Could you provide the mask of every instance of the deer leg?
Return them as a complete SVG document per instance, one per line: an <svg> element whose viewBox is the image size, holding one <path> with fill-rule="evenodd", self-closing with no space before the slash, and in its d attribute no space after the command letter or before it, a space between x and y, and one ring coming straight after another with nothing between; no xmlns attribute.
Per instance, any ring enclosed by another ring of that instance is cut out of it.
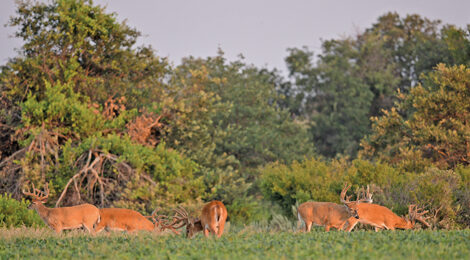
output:
<svg viewBox="0 0 470 260"><path fill-rule="evenodd" d="M220 237L222 236L224 229L225 221L221 221L223 222L219 222L219 224L217 236Z"/></svg>
<svg viewBox="0 0 470 260"><path fill-rule="evenodd" d="M58 226L52 228L55 230L56 234L61 234L62 228Z"/></svg>
<svg viewBox="0 0 470 260"><path fill-rule="evenodd" d="M96 234L95 233L94 228L93 230L93 225L90 226L89 224L83 224L84 228L92 235Z"/></svg>
<svg viewBox="0 0 470 260"><path fill-rule="evenodd" d="M354 227L356 226L359 221L360 220L355 219L357 218L352 217L347 220L349 226L348 227L346 230L347 232L351 232Z"/></svg>
<svg viewBox="0 0 470 260"><path fill-rule="evenodd" d="M344 230L345 226L347 222L348 221L345 221L336 228L339 230Z"/></svg>
<svg viewBox="0 0 470 260"><path fill-rule="evenodd" d="M325 227L325 231L328 232L330 231L330 226L328 225L326 226Z"/></svg>
<svg viewBox="0 0 470 260"><path fill-rule="evenodd" d="M305 224L306 232L310 232L313 222L305 222Z"/></svg>
<svg viewBox="0 0 470 260"><path fill-rule="evenodd" d="M105 227L105 226L100 224L101 222L97 224L96 224L94 228L95 233L98 233L102 231Z"/></svg>
<svg viewBox="0 0 470 260"><path fill-rule="evenodd" d="M204 227L203 232L205 237L209 237L210 230L208 228Z"/></svg>
<svg viewBox="0 0 470 260"><path fill-rule="evenodd" d="M218 235L217 228L218 227L214 224L210 224L208 228L210 231L211 232L215 235Z"/></svg>

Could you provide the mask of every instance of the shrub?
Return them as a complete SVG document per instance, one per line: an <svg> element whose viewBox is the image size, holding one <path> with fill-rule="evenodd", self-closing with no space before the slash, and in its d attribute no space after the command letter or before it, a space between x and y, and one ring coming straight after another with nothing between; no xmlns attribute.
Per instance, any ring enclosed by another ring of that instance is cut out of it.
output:
<svg viewBox="0 0 470 260"><path fill-rule="evenodd" d="M260 185L263 193L267 199L280 204L285 214L290 215L291 207L297 201L301 203L310 200L339 202L339 197L336 191L342 184L343 180L343 174L342 170L338 171L333 171L329 164L315 159L309 159L302 162L295 161L291 164L287 165L276 163L269 164L261 170L261 178Z"/></svg>
<svg viewBox="0 0 470 260"><path fill-rule="evenodd" d="M429 211L430 221L436 228L453 228L461 226L470 226L470 167L459 166L455 170L443 170L433 167L427 168L420 172L407 172L403 168L380 162L375 163L359 159L349 162L342 160L334 160L330 162L323 162L317 159L310 159L302 162L294 162L289 165L277 163L270 164L263 168L260 180L262 191L266 198L280 205L286 215L290 216L291 206L297 202L301 203L308 200L334 202L339 202L339 195L344 183L348 182L353 185L348 194L352 194L360 187L370 185L374 203L388 207L398 215L407 215L409 204L415 204Z"/></svg>
<svg viewBox="0 0 470 260"><path fill-rule="evenodd" d="M34 226L34 227L45 226L39 215L35 211L27 209L30 203L23 199L20 201L13 199L10 194L0 195L0 226L5 227L16 227L25 226L29 227Z"/></svg>
<svg viewBox="0 0 470 260"><path fill-rule="evenodd" d="M466 167L458 166L455 171L460 177L460 184L458 189L454 191L455 201L455 205L457 212L456 220L458 223L468 227L470 224L470 167Z"/></svg>
<svg viewBox="0 0 470 260"><path fill-rule="evenodd" d="M250 224L254 222L258 222L269 218L270 215L268 206L272 203L266 201L254 198L251 196L247 196L243 197L234 199L230 205L226 205L231 225L245 225Z"/></svg>

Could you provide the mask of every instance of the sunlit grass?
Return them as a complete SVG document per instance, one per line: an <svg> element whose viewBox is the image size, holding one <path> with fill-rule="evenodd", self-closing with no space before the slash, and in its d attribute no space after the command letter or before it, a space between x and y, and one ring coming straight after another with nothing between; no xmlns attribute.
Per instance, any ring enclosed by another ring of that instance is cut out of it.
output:
<svg viewBox="0 0 470 260"><path fill-rule="evenodd" d="M174 259L205 259L209 258L226 259L307 259L318 258L353 259L467 259L470 254L470 230L454 231L385 231L376 233L371 231L357 231L350 233L333 231L328 233L318 229L310 233L296 232L258 232L256 227L249 226L242 228L234 228L219 239L212 238L207 239L200 235L192 239L187 239L181 235L174 235L170 233L161 234L154 232L142 232L135 234L130 234L118 232L109 233L105 232L92 236L80 230L66 232L59 235L49 229L18 228L14 229L0 229L0 259L23 259L27 258L48 259L69 258L92 259L112 258L117 259Z"/></svg>

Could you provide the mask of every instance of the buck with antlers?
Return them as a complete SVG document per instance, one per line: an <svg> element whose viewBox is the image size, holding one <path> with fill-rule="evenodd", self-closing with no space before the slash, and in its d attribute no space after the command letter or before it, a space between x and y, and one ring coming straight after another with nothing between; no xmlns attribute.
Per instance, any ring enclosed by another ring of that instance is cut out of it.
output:
<svg viewBox="0 0 470 260"><path fill-rule="evenodd" d="M218 237L222 235L224 230L224 226L227 218L227 211L223 203L219 201L213 201L206 204L202 209L201 214L199 218L194 218L190 217L185 209L181 207L179 209L175 209L176 213L172 223L163 226L164 229L168 228L174 231L179 228L186 226L186 236L191 239L197 232L202 231L207 238L211 232Z"/></svg>
<svg viewBox="0 0 470 260"><path fill-rule="evenodd" d="M99 210L101 218L100 222L95 226L95 231L100 232L104 229L116 231L122 231L133 232L143 230L149 231L160 230L160 224L165 216L161 215L157 217L158 208L153 212L151 216L144 216L140 213L136 211L128 209L118 208L103 208ZM149 218L153 220L154 222L150 221Z"/></svg>
<svg viewBox="0 0 470 260"><path fill-rule="evenodd" d="M23 194L27 196L31 196L32 200L31 209L35 209L45 223L59 234L62 230L71 229L77 229L83 227L89 232L93 234L94 232L93 226L100 220L100 216L98 208L90 204L84 204L70 207L50 208L45 207L44 204L46 202L49 195L49 191L47 183L46 183L44 192L36 189L33 183L33 192L30 191L29 186L27 191L23 190Z"/></svg>
<svg viewBox="0 0 470 260"><path fill-rule="evenodd" d="M359 218L356 210L350 208L344 205L340 205L335 203L327 202L305 202L300 205L297 210L298 219L305 227L305 231L308 232L310 231L313 224L320 226L324 226L326 231L328 231L332 228L335 228L339 230L343 229L343 227L348 219L353 218ZM342 195L344 192L343 188Z"/></svg>
<svg viewBox="0 0 470 260"><path fill-rule="evenodd" d="M349 232L359 223L367 224L374 226L376 232L380 229L394 230L397 229L412 229L415 225L416 221L418 221L427 227L431 227L426 221L427 217L423 216L429 211L422 211L415 205L410 205L408 217L399 217L389 209L383 206L372 204L372 195L369 190L369 186L367 186L367 190L362 192L364 198L356 200L352 202L349 200L351 196L345 198L345 195L350 186L350 184L342 194L341 201L351 209L357 211L359 218L352 218L348 219L348 226L344 228ZM365 201L370 203L359 203Z"/></svg>

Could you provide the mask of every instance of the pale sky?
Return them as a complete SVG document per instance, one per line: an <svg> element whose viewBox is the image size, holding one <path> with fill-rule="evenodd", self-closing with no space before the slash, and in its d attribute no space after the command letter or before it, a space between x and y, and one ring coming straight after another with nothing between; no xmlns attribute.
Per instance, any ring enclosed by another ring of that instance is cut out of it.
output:
<svg viewBox="0 0 470 260"><path fill-rule="evenodd" d="M225 52L228 59L233 61L240 53L245 57L245 61L260 67L275 68L286 71L284 59L287 55L287 48L307 46L318 55L322 40L357 34L376 22L378 17L389 11L396 11L402 16L415 13L433 20L438 18L445 24L453 24L463 28L470 23L470 0L327 0L323 1L309 0L235 0L231 1L217 0L95 0L95 4L107 6L107 12L116 12L119 21L126 19L129 25L136 28L144 34L138 45L149 44L157 51L157 55L168 58L174 64L179 64L181 58L191 55L197 57L215 56L219 47ZM14 49L21 46L21 41L10 37L15 29L0 26L0 65L5 64L9 58L16 56ZM0 0L0 25L6 24L9 16L14 15L15 9L14 0Z"/></svg>

